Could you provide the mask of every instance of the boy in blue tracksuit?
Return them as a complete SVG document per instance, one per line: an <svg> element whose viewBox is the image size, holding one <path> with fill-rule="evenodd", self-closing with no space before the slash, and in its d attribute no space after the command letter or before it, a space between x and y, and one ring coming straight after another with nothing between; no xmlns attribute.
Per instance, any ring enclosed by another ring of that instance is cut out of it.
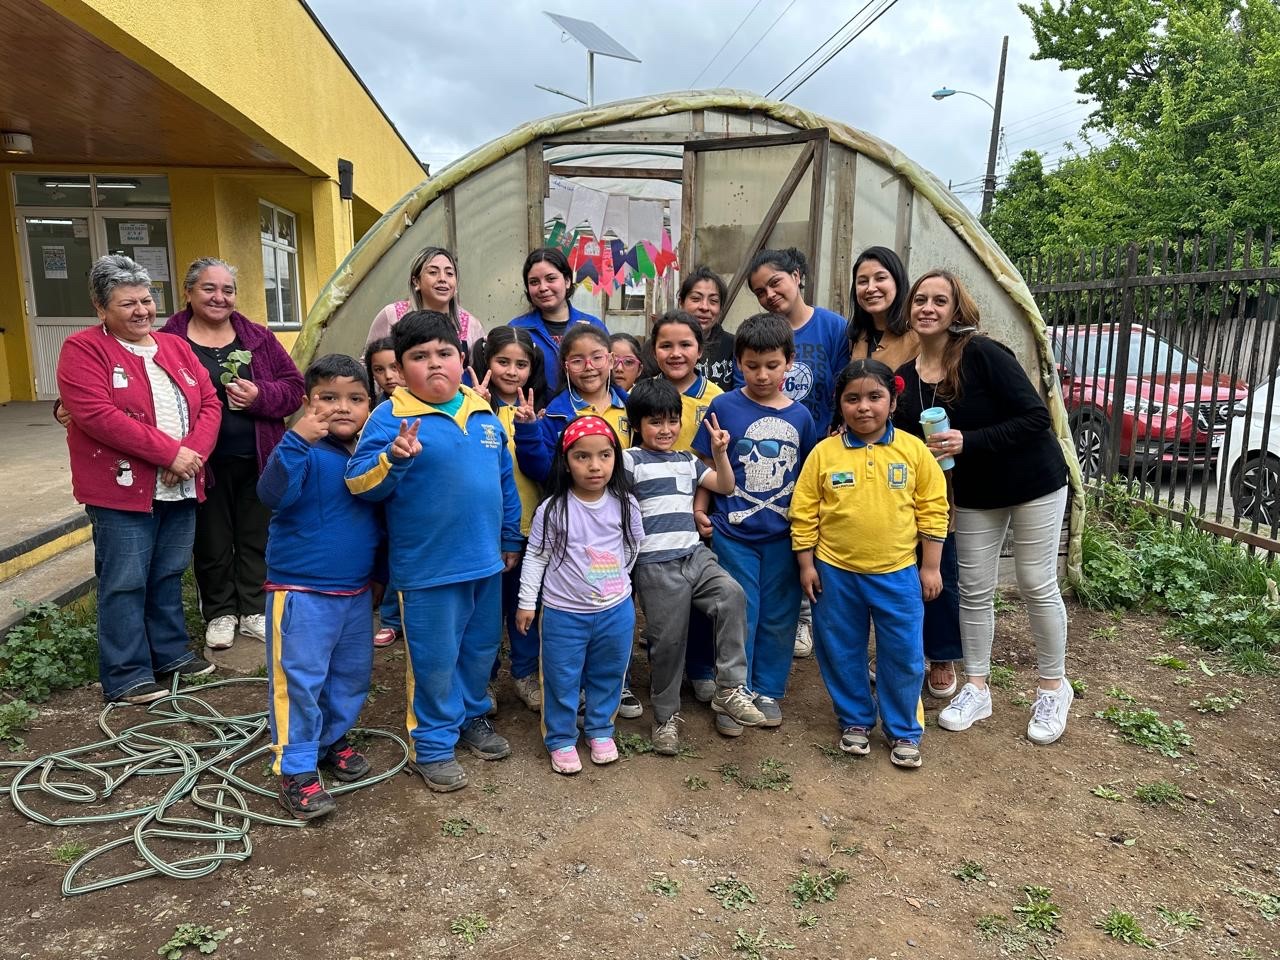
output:
<svg viewBox="0 0 1280 960"><path fill-rule="evenodd" d="M386 580L374 570L383 537L380 512L374 504L359 501L346 490L345 471L358 434L370 412L369 387L362 367L350 357L334 354L318 358L306 372L307 405L303 415L277 445L263 468L257 488L261 501L273 510L267 548L267 618L268 709L275 772L281 776L279 803L294 817L305 820L331 813L336 804L319 779L318 766L340 781L355 781L369 772L369 762L346 742L346 735L356 722L369 691L373 651L368 639L372 618L371 579ZM344 549L331 549L340 540Z"/></svg>
<svg viewBox="0 0 1280 960"><path fill-rule="evenodd" d="M399 321L392 334L405 385L373 412L347 469L347 486L356 496L385 503L391 581L398 594L410 662L407 674L408 730L413 746L414 768L433 791L446 792L463 788L468 780L454 753L458 743L486 761L507 757L511 747L486 718L491 702L486 688L501 636L501 574L519 561L521 507L504 429L488 403L472 390L460 386L464 363L457 331L446 314L414 310Z"/></svg>

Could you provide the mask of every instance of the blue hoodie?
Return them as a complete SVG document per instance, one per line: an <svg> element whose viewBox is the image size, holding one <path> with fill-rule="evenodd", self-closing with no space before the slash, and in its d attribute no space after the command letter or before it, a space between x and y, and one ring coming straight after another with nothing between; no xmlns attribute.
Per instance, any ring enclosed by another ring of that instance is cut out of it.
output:
<svg viewBox="0 0 1280 960"><path fill-rule="evenodd" d="M557 363L559 344L557 339L549 332L538 310L534 309L509 321L508 326L526 330L543 355L548 391L552 393L559 389L561 372ZM586 322L595 325L608 335L608 331L604 323L596 317L579 310L570 303L568 325L572 326L575 322Z"/></svg>
<svg viewBox="0 0 1280 960"><path fill-rule="evenodd" d="M631 430L626 413L627 392L610 386L610 407L599 411L587 404L572 389L566 389L552 398L543 415L534 422L515 422L515 441L517 461L522 472L539 484L546 485L559 438L568 423L579 416L594 415L602 417L614 428L623 450L631 446Z"/></svg>

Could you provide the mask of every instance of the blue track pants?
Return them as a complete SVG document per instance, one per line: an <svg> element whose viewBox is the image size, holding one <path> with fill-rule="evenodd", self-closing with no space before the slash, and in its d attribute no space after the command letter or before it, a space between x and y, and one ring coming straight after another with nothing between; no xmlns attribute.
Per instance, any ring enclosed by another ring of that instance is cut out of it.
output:
<svg viewBox="0 0 1280 960"><path fill-rule="evenodd" d="M578 738L576 721L580 690L585 692L585 733L590 738L612 737L634 636L635 608L628 597L612 607L592 613L568 612L544 606L541 627L541 682L543 698L542 732L546 746L551 751L575 744Z"/></svg>

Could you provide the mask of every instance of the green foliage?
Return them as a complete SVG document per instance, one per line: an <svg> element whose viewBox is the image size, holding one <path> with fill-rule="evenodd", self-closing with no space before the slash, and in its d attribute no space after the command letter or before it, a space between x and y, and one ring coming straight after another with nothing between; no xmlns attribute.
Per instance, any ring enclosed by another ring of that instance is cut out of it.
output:
<svg viewBox="0 0 1280 960"><path fill-rule="evenodd" d="M477 835L485 834L486 830L482 825L475 824L463 817L451 817L441 821L441 834L445 837L461 838L471 832Z"/></svg>
<svg viewBox="0 0 1280 960"><path fill-rule="evenodd" d="M25 744L25 740L17 734L29 730L31 725L38 717L38 711L23 700L14 700L0 706L0 741L7 741L16 749L21 749Z"/></svg>
<svg viewBox="0 0 1280 960"><path fill-rule="evenodd" d="M1146 936L1133 915L1113 908L1108 914L1095 922L1095 926L1100 929L1110 937L1123 943L1146 947L1155 946L1155 942Z"/></svg>
<svg viewBox="0 0 1280 960"><path fill-rule="evenodd" d="M1197 700L1191 701L1189 705L1194 709L1203 714L1211 713L1221 715L1234 710L1245 701L1245 694L1240 688L1234 688L1227 694L1222 696L1214 695L1207 695Z"/></svg>
<svg viewBox="0 0 1280 960"><path fill-rule="evenodd" d="M242 366L248 366L252 360L252 351L242 350L233 350L221 364L223 370L219 378L221 383L225 386L241 376L240 370Z"/></svg>
<svg viewBox="0 0 1280 960"><path fill-rule="evenodd" d="M993 665L990 669L988 680L990 686L1002 689L1007 689L1011 688L1016 680L1016 675L1014 670L1008 667L997 665Z"/></svg>
<svg viewBox="0 0 1280 960"><path fill-rule="evenodd" d="M1110 625L1105 627L1100 627L1093 630L1090 635L1091 639L1114 641L1118 635L1118 628L1114 625Z"/></svg>
<svg viewBox="0 0 1280 960"><path fill-rule="evenodd" d="M827 874L816 873L811 874L807 871L801 871L787 888L792 897L792 906L797 909L810 902L829 902L835 899L839 887L848 881L849 875L844 869L837 869Z"/></svg>
<svg viewBox="0 0 1280 960"><path fill-rule="evenodd" d="M1123 803L1126 799L1124 795L1112 788L1104 785L1097 785L1090 791L1093 795L1112 802Z"/></svg>
<svg viewBox="0 0 1280 960"><path fill-rule="evenodd" d="M707 888L723 909L739 911L746 910L748 905L757 903L757 898L747 883L739 879L733 873L727 876L719 877Z"/></svg>
<svg viewBox="0 0 1280 960"><path fill-rule="evenodd" d="M1167 925L1181 931L1188 931L1200 928L1203 924L1203 919L1193 912L1173 910L1159 905L1156 912Z"/></svg>
<svg viewBox="0 0 1280 960"><path fill-rule="evenodd" d="M955 869L951 871L951 875L963 883L978 882L986 882L988 878L985 874L984 864L974 861L964 861Z"/></svg>
<svg viewBox="0 0 1280 960"><path fill-rule="evenodd" d="M1184 671L1189 669L1189 663L1181 658L1168 654L1158 654L1148 657L1148 661L1158 666L1162 666L1177 671Z"/></svg>
<svg viewBox="0 0 1280 960"><path fill-rule="evenodd" d="M796 945L767 936L765 928L761 927L754 935L741 928L736 929L735 939L731 946L733 951L743 953L751 960L766 960L765 950L779 950L788 951L794 950Z"/></svg>
<svg viewBox="0 0 1280 960"><path fill-rule="evenodd" d="M708 789L709 785L707 780L699 776L693 775L685 777L683 782L685 787L692 791L700 791Z"/></svg>
<svg viewBox="0 0 1280 960"><path fill-rule="evenodd" d="M1280 918L1280 898L1277 894L1257 891L1243 887L1233 887L1230 892L1258 910L1261 916L1269 922L1273 922Z"/></svg>
<svg viewBox="0 0 1280 960"><path fill-rule="evenodd" d="M72 863L88 852L89 848L85 843L74 841L68 841L58 846L54 852L54 857L59 863L66 864Z"/></svg>
<svg viewBox="0 0 1280 960"><path fill-rule="evenodd" d="M1082 699L1086 696L1088 688L1087 680L1081 679L1070 679L1069 682L1077 699Z"/></svg>
<svg viewBox="0 0 1280 960"><path fill-rule="evenodd" d="M1134 792L1134 797L1141 802L1150 806L1167 805L1177 810L1185 799L1180 789L1175 785L1166 781L1161 780L1137 787Z"/></svg>
<svg viewBox="0 0 1280 960"><path fill-rule="evenodd" d="M469 945L475 945L481 936L490 930L490 924L485 916L479 913L472 913L454 918L450 924L450 932Z"/></svg>
<svg viewBox="0 0 1280 960"><path fill-rule="evenodd" d="M97 679L98 656L96 629L92 622L86 622L73 610L60 608L52 603L31 604L16 600L16 604L24 613L24 619L10 629L0 642L0 688L14 691L25 700L39 702L46 700L52 692L84 685Z"/></svg>
<svg viewBox="0 0 1280 960"><path fill-rule="evenodd" d="M621 757L629 758L653 752L654 746L651 740L637 733L623 733L614 738Z"/></svg>
<svg viewBox="0 0 1280 960"><path fill-rule="evenodd" d="M1026 899L1024 903L1014 907L1013 911L1020 919L1020 926L1027 930L1051 933L1058 929L1058 922L1061 918L1061 912L1057 905L1051 901L1052 892L1048 887L1030 885L1023 887Z"/></svg>
<svg viewBox="0 0 1280 960"><path fill-rule="evenodd" d="M753 790L790 791L793 785L791 774L787 771L783 762L773 758L767 757L760 762L757 775L748 775L743 773L739 765L734 763L726 763L717 768L724 783L736 783L744 789Z"/></svg>
<svg viewBox="0 0 1280 960"><path fill-rule="evenodd" d="M677 879L670 878L665 872L651 873L651 879L645 886L646 891L671 899L676 898L682 888L682 882Z"/></svg>
<svg viewBox="0 0 1280 960"><path fill-rule="evenodd" d="M1113 685L1107 692L1107 696L1117 700L1123 703L1131 704L1136 703L1136 698L1122 688Z"/></svg>
<svg viewBox="0 0 1280 960"><path fill-rule="evenodd" d="M1162 721L1158 712L1149 708L1129 710L1112 706L1096 713L1096 717L1107 721L1116 726L1123 739L1155 751L1167 757L1178 758L1182 756L1181 749L1191 747L1192 738L1185 732L1185 726L1180 720L1168 725Z"/></svg>
<svg viewBox="0 0 1280 960"><path fill-rule="evenodd" d="M215 952L219 942L227 936L228 930L215 929L208 925L178 924L169 940L156 950L157 954L169 960L180 960L186 947L194 947L202 954L211 954Z"/></svg>

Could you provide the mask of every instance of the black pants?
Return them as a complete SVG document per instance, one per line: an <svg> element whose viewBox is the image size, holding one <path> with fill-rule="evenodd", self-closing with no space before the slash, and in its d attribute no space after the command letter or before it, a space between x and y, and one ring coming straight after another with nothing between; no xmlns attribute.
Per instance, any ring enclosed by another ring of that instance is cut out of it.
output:
<svg viewBox="0 0 1280 960"><path fill-rule="evenodd" d="M256 457L226 457L212 459L207 467L213 483L207 489L206 501L197 509L194 548L194 570L202 615L207 622L224 615L238 616L265 613L266 546L271 512L257 497L258 471Z"/></svg>

